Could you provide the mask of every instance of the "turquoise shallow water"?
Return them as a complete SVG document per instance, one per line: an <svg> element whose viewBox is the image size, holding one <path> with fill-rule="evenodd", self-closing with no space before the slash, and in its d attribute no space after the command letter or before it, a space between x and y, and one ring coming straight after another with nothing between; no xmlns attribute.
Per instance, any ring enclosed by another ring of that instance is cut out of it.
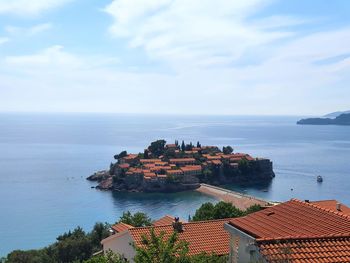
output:
<svg viewBox="0 0 350 263"><path fill-rule="evenodd" d="M25 249L42 247L54 241L56 236L79 225L89 230L96 221L114 222L126 210L147 212L152 218L157 218L165 214L177 215L185 218L203 203L214 199L196 192L188 192L172 194L153 194L101 192L90 188L93 184L84 179L94 171L108 167L114 154L124 149L133 152L141 151L150 141L160 138L172 141L176 139L196 142L199 139L203 144L214 145L233 145L235 150L251 153L252 155L272 158L277 176L269 185L228 186L233 189L272 200L287 200L293 197L304 199L338 199L350 206L350 181L348 175L350 168L350 127L334 126L298 126L294 124L300 117L262 117L194 116L188 117L178 116L117 115L79 114L0 114L0 252L1 256L14 249ZM324 177L324 183L316 184L316 177L319 173Z"/></svg>

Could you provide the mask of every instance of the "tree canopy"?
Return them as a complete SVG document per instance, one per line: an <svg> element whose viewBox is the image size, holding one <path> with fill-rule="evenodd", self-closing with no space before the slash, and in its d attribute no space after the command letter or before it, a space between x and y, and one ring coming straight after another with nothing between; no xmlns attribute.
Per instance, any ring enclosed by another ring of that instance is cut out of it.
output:
<svg viewBox="0 0 350 263"><path fill-rule="evenodd" d="M146 213L138 212L137 212L133 214L129 211L125 212L124 212L120 219L117 223L124 223L135 227L139 227L150 226L151 224L151 219Z"/></svg>
<svg viewBox="0 0 350 263"><path fill-rule="evenodd" d="M165 147L166 141L164 140L159 140L152 142L148 149L154 156L158 157L163 154L164 154Z"/></svg>
<svg viewBox="0 0 350 263"><path fill-rule="evenodd" d="M245 211L243 211L232 205L232 203L221 201L214 205L212 205L214 204L209 202L202 204L200 208L196 210L195 214L192 219L194 221L199 221L217 219L229 218L233 218L242 216L258 211L262 209L260 205L254 205L250 207Z"/></svg>

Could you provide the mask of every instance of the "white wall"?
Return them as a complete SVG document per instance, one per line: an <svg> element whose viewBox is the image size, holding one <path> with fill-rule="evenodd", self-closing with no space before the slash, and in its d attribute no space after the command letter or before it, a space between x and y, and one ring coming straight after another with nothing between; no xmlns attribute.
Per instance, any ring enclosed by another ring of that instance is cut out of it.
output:
<svg viewBox="0 0 350 263"><path fill-rule="evenodd" d="M103 241L103 249L105 253L109 250L113 251L113 252L121 255L127 259L131 262L134 262L133 259L136 253L132 245L131 245L133 241L128 231L126 231L126 232L118 234L116 234L108 238Z"/></svg>

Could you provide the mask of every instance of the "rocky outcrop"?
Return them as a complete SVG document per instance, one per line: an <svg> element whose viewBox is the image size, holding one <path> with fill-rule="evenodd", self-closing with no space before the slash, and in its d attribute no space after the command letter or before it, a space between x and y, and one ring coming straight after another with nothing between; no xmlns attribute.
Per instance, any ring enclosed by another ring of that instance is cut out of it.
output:
<svg viewBox="0 0 350 263"><path fill-rule="evenodd" d="M113 190L113 178L111 176L108 178L104 179L100 182L96 188L102 190Z"/></svg>
<svg viewBox="0 0 350 263"><path fill-rule="evenodd" d="M107 170L103 170L101 171L95 172L95 173L88 177L86 179L90 181L95 181L100 182L111 177L111 176Z"/></svg>

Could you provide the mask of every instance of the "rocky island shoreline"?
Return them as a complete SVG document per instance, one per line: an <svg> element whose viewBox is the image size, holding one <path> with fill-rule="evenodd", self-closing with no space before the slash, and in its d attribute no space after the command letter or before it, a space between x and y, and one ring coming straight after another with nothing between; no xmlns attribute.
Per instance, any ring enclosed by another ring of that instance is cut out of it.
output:
<svg viewBox="0 0 350 263"><path fill-rule="evenodd" d="M216 146L202 146L198 141L196 145L191 144L193 143L186 144L183 140L181 144L177 141L173 144L166 144L166 140L158 140L153 142L145 149L143 153L133 154L129 154L125 150L114 156L115 162L110 164L109 169L96 172L87 178L87 180L98 182L97 189L106 190L136 192L176 192L188 190L193 190L199 188L201 183L206 183L216 185L232 183L253 183L270 181L275 175L273 171L273 164L269 159L263 158L254 158L248 154L244 153L236 153L231 146L227 146L220 149Z"/></svg>

